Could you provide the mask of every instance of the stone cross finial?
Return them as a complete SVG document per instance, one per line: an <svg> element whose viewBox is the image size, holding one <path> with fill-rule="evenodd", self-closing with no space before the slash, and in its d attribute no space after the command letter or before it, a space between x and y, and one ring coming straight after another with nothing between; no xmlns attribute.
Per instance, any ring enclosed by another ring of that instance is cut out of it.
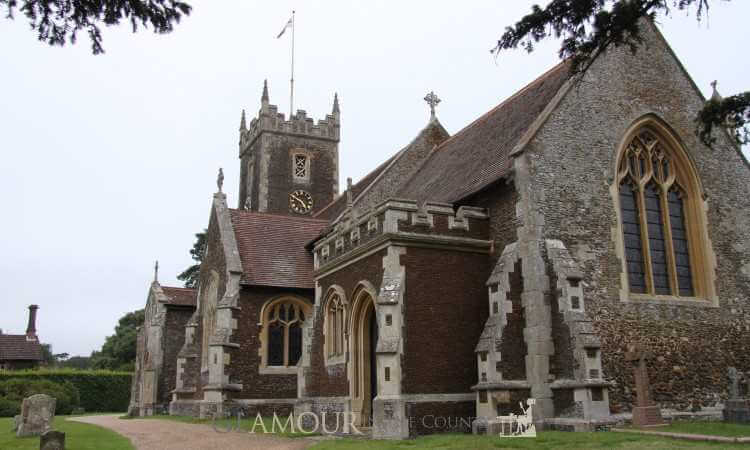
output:
<svg viewBox="0 0 750 450"><path fill-rule="evenodd" d="M217 178L217 182L218 192L221 193L222 191L224 178L223 169L221 168L219 168L219 170Z"/></svg>
<svg viewBox="0 0 750 450"><path fill-rule="evenodd" d="M159 265L158 260L155 261L154 270L154 282L158 282L158 275Z"/></svg>
<svg viewBox="0 0 750 450"><path fill-rule="evenodd" d="M431 114L431 118L435 118L435 108L441 101L436 94L435 95L433 91L430 91L424 98L424 99L428 104L430 107Z"/></svg>

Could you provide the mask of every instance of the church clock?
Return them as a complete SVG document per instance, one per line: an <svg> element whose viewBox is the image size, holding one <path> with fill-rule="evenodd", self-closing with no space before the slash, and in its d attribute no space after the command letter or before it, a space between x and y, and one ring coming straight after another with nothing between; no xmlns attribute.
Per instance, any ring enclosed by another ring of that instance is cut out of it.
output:
<svg viewBox="0 0 750 450"><path fill-rule="evenodd" d="M289 203L290 209L296 213L301 214L305 214L309 213L312 209L313 205L313 200L311 195L307 192L303 190L297 190L289 194Z"/></svg>

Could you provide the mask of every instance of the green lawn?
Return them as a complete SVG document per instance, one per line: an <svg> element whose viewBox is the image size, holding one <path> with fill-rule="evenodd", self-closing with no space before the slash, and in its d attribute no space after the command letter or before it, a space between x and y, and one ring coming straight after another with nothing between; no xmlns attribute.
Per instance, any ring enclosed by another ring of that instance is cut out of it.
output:
<svg viewBox="0 0 750 450"><path fill-rule="evenodd" d="M155 415L144 417L135 417L132 419L146 419L167 420L176 421L184 423L201 424L215 426L218 430L223 431L230 429L238 429L246 431L254 431L259 434L264 433L259 422L256 426L254 417L244 418L238 422L237 419L219 419L215 421L211 419L202 419L186 416ZM292 438L316 436L316 433L286 432L276 431L275 435ZM263 417L263 425L269 434L274 429L272 417ZM281 425L277 425L275 429L280 430L286 423L286 419L279 417ZM130 419L130 417L121 417L126 418Z"/></svg>
<svg viewBox="0 0 750 450"><path fill-rule="evenodd" d="M682 433L723 436L730 437L750 437L750 424L742 424L719 422L697 422L679 421L667 426L661 427L646 428L643 430L650 431Z"/></svg>
<svg viewBox="0 0 750 450"><path fill-rule="evenodd" d="M66 433L66 449L71 450L135 450L128 439L110 430L93 425L67 421L65 420L66 416L56 416L53 423L53 428ZM0 418L0 449L7 450L24 450L39 449L40 437L17 438L12 430L13 418Z"/></svg>
<svg viewBox="0 0 750 450"><path fill-rule="evenodd" d="M731 445L719 443L695 442L625 433L607 432L586 433L582 432L561 432L550 431L538 433L537 438L509 438L465 435L461 434L444 434L428 436L406 441L377 441L357 439L341 439L321 441L312 448L316 450L333 449L337 450L352 449L406 449L427 448L450 449L496 449L500 448L541 449L681 449L698 449L749 448L745 445L739 444Z"/></svg>

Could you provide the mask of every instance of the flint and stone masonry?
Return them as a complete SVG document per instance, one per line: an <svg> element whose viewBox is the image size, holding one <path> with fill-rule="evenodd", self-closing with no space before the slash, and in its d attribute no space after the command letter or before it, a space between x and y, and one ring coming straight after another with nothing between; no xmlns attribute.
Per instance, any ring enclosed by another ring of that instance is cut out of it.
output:
<svg viewBox="0 0 750 450"><path fill-rule="evenodd" d="M516 413L519 402L533 397L536 429L589 430L610 424L612 412L630 411L636 404L632 364L624 358L630 343L653 355L646 367L654 407L684 409L722 404L728 397L725 380L728 367L750 372L750 224L750 166L724 129L716 131L714 147L708 148L694 134L694 118L706 101L655 26L645 22L643 43L636 54L618 48L599 55L583 77L572 77L564 61L452 136L438 122L433 95L429 121L413 140L356 183L348 183L345 195L338 195L340 112L337 96L331 114L316 123L301 110L288 119L277 112L264 85L259 114L248 124L242 114L239 148L241 168L238 209L229 209L225 193L216 193L210 208L206 255L202 265L195 311L181 323L165 320L160 331L143 335L139 348L139 383L146 387L149 370L172 374L170 413L209 417L242 405L250 413L326 413L327 430L335 429L336 414L346 413L375 437L396 439L444 431L488 432L495 416ZM659 186L669 198L664 214L627 209L624 178L645 175L659 178ZM635 137L648 135L645 145L659 157L635 170L629 161ZM178 351L154 365L149 340L177 342ZM665 237L631 233L643 221L662 216ZM143 388L133 389L134 404L157 408ZM666 270L671 281L656 294L656 266ZM660 245L672 254L662 263L652 251Z"/></svg>

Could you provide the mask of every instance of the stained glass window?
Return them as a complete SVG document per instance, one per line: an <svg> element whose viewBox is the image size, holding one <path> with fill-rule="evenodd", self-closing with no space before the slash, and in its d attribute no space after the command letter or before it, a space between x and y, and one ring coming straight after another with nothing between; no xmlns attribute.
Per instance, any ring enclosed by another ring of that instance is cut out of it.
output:
<svg viewBox="0 0 750 450"><path fill-rule="evenodd" d="M343 301L339 295L334 293L328 300L326 310L326 341L327 355L330 357L340 356L344 354L345 350L344 338L345 316L345 309Z"/></svg>
<svg viewBox="0 0 750 450"><path fill-rule="evenodd" d="M302 354L302 326L305 318L302 307L298 302L287 300L275 304L270 307L267 314L267 366L296 366Z"/></svg>
<svg viewBox="0 0 750 450"><path fill-rule="evenodd" d="M666 148L655 134L644 128L629 144L619 166L619 198L628 284L632 293L680 296L694 296L689 249L688 234L686 230L684 192L677 183L678 173Z"/></svg>

